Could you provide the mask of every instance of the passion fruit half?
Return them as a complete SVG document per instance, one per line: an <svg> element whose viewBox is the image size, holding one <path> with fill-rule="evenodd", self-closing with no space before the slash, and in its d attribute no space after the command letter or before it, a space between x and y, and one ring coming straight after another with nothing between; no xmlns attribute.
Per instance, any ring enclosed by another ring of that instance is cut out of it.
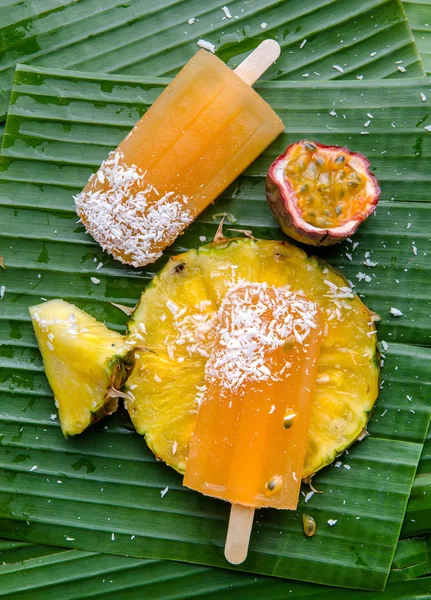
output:
<svg viewBox="0 0 431 600"><path fill-rule="evenodd" d="M294 239L303 243L318 246L332 245L352 235L360 224L375 210L381 192L377 179L371 171L369 161L363 154L350 151L347 147L328 146L315 142L302 140L291 145L271 165L268 172L266 186L267 200L274 216L285 233Z"/></svg>

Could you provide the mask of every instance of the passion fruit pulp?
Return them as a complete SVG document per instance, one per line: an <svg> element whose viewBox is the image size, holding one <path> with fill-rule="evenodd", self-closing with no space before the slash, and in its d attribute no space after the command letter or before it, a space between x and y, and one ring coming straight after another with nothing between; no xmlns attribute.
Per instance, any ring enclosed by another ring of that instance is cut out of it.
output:
<svg viewBox="0 0 431 600"><path fill-rule="evenodd" d="M352 235L360 224L375 210L380 194L380 188L376 178L370 170L370 163L363 154L350 151L347 147L329 146L306 140L302 140L291 145L272 164L268 172L266 187L267 200L274 216L285 233L300 242L317 246L334 244Z"/></svg>

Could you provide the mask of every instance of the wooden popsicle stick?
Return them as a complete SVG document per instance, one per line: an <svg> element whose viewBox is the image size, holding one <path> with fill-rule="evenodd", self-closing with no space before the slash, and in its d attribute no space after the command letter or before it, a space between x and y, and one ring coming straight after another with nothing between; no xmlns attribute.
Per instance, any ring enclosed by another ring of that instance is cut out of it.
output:
<svg viewBox="0 0 431 600"><path fill-rule="evenodd" d="M253 523L255 509L256 508L232 503L231 508L224 553L227 561L234 565L241 564L247 558L249 542Z"/></svg>
<svg viewBox="0 0 431 600"><path fill-rule="evenodd" d="M279 45L275 40L267 39L260 44L234 71L238 76L251 86L258 80L261 76L277 59L280 55L281 50Z"/></svg>
<svg viewBox="0 0 431 600"><path fill-rule="evenodd" d="M225 545L224 555L228 562L235 565L240 564L247 558L250 537L253 523L255 509L256 508L232 503ZM280 55L281 50L279 44L274 40L269 39L262 42L234 71L243 81L252 86L261 76L277 59Z"/></svg>

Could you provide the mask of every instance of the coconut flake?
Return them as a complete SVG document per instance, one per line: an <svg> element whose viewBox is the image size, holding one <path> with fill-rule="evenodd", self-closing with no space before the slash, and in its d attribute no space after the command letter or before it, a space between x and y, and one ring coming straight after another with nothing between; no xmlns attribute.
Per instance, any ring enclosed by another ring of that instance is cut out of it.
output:
<svg viewBox="0 0 431 600"><path fill-rule="evenodd" d="M209 51L213 53L215 52L215 45L208 41L206 40L200 39L197 41L197 45L201 48Z"/></svg>
<svg viewBox="0 0 431 600"><path fill-rule="evenodd" d="M101 185L97 173L90 177L88 186L74 198L77 211L84 223L87 230L105 251L109 252L122 262L137 267L156 261L163 253L159 248L161 243L168 245L192 222L193 216L187 207L188 198L169 191L159 192L146 179L147 173L136 165L126 162L123 153L117 150L111 153L101 166L98 173L102 172L106 183Z"/></svg>
<svg viewBox="0 0 431 600"><path fill-rule="evenodd" d="M232 17L232 16L228 7L223 5L222 10L224 12L225 16L227 19L231 19Z"/></svg>
<svg viewBox="0 0 431 600"><path fill-rule="evenodd" d="M306 494L305 497L304 502L307 503L315 493L312 489L311 491Z"/></svg>
<svg viewBox="0 0 431 600"><path fill-rule="evenodd" d="M100 279L99 279L95 277L91 277L90 279L93 284L97 285L101 283Z"/></svg>
<svg viewBox="0 0 431 600"><path fill-rule="evenodd" d="M328 525L332 527L333 526L337 523L337 520L333 519L330 519L327 521Z"/></svg>
<svg viewBox="0 0 431 600"><path fill-rule="evenodd" d="M337 65L333 65L332 68L339 72L343 74L344 73L344 69L341 66Z"/></svg>
<svg viewBox="0 0 431 600"><path fill-rule="evenodd" d="M2 285L1 287L0 285L0 299L3 299L4 297L5 292L6 290L6 286Z"/></svg>
<svg viewBox="0 0 431 600"><path fill-rule="evenodd" d="M268 369L266 354L284 345L289 337L293 337L302 345L309 335L311 330L316 328L317 305L283 288L277 288L263 283L249 283L241 281L237 284L232 286L225 296L217 314L216 327L220 351L212 353L205 367L205 373L207 385L217 382L221 389L241 393L244 382L265 381L269 379L277 380L283 373ZM282 370L291 367L289 363L282 366ZM200 394L199 399L204 398L204 394Z"/></svg>
<svg viewBox="0 0 431 600"><path fill-rule="evenodd" d="M363 264L368 267L375 267L379 264L377 262L373 262L367 257Z"/></svg>
<svg viewBox="0 0 431 600"><path fill-rule="evenodd" d="M167 494L169 490L169 486L166 486L162 491L161 489L160 493L162 500L166 494Z"/></svg>
<svg viewBox="0 0 431 600"><path fill-rule="evenodd" d="M394 316L397 317L403 316L403 315L402 311L397 308L393 307L392 306L389 312Z"/></svg>

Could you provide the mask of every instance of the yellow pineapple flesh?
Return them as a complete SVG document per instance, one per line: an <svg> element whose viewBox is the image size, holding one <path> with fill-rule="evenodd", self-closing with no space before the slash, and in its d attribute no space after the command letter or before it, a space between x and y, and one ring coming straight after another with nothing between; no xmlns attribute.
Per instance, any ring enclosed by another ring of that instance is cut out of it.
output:
<svg viewBox="0 0 431 600"><path fill-rule="evenodd" d="M75 306L62 300L52 300L30 308L30 313L48 380L53 391L63 433L66 437L79 434L94 422L116 410L118 405L116 390L120 389L126 377L132 351L120 333L109 330L106 326Z"/></svg>
<svg viewBox="0 0 431 600"><path fill-rule="evenodd" d="M353 292L343 276L324 262L285 242L237 239L208 245L172 258L146 289L129 323L129 341L145 347L138 352L136 363L126 383L126 405L137 432L144 435L149 446L158 457L180 472L184 472L198 408L197 398L204 379L205 364L210 352L213 338L212 323L221 301L229 287L239 281L262 282L277 286L289 286L291 291L301 293L318 304L327 319L313 402L304 472L305 479L332 462L336 456L355 441L363 432L378 394L379 368L373 315Z"/></svg>

